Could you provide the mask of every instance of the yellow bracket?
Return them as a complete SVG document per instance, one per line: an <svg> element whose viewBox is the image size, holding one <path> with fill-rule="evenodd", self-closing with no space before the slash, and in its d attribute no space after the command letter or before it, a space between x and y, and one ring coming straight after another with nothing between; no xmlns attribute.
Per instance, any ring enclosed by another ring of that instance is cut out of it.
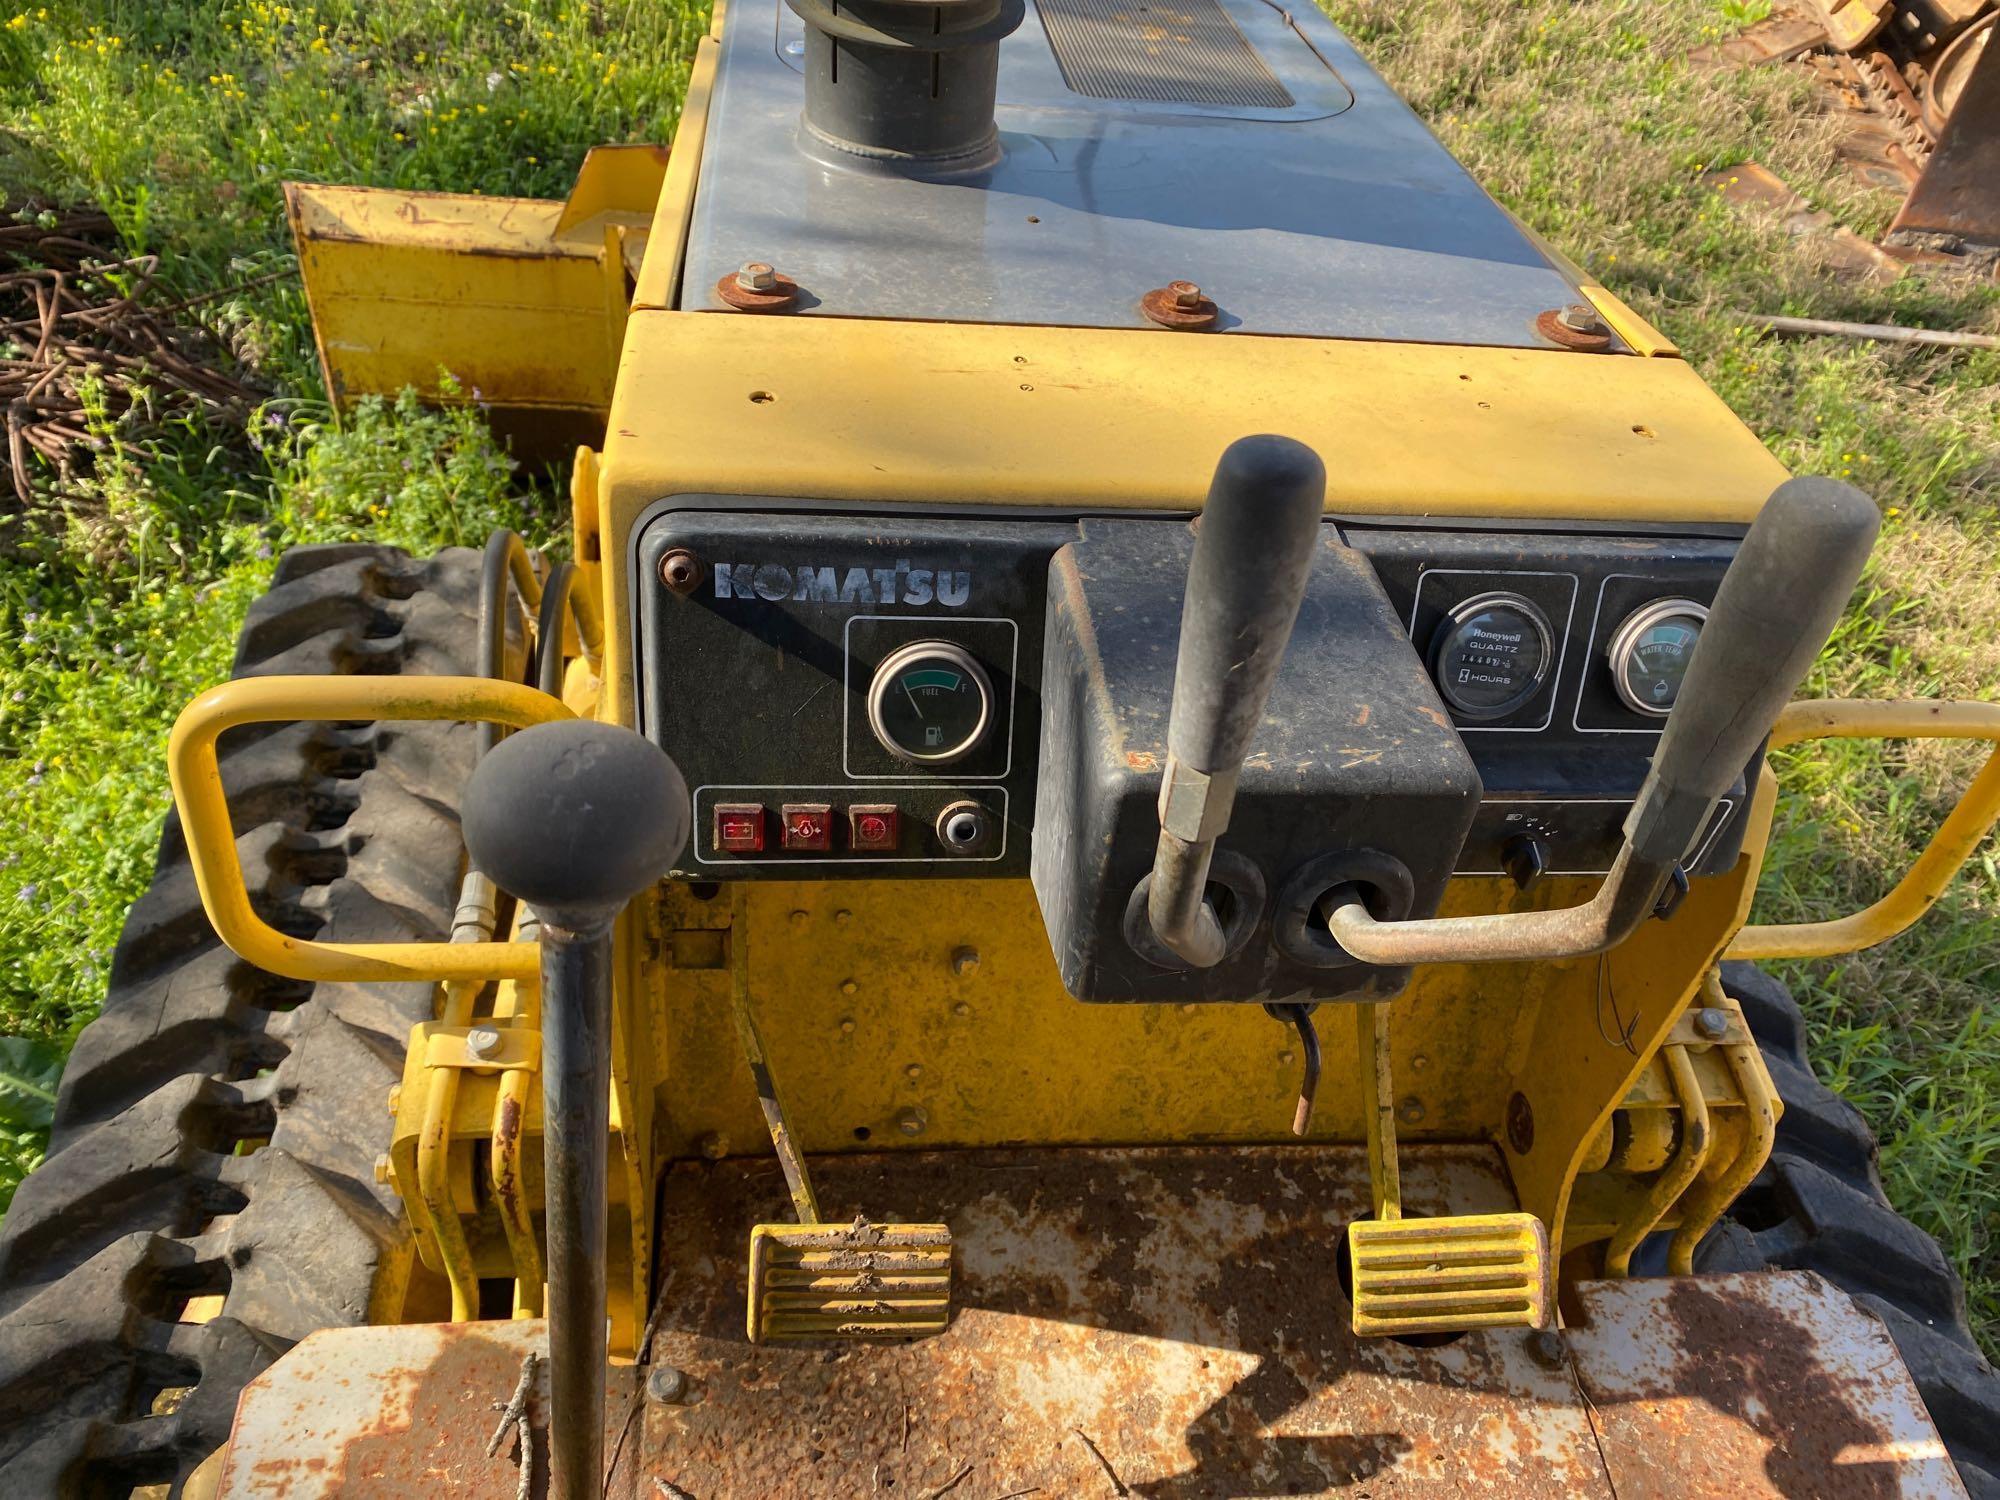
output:
<svg viewBox="0 0 2000 1500"><path fill-rule="evenodd" d="M520 684L479 677L255 677L226 683L199 696L180 714L169 739L169 773L195 877L207 916L224 943L243 960L275 974L314 982L531 980L538 974L539 950L534 942L328 944L291 937L265 923L253 910L235 849L235 836L216 755L216 740L227 730L247 724L296 721L437 720L491 722L518 729L574 717L560 701Z"/></svg>
<svg viewBox="0 0 2000 1500"><path fill-rule="evenodd" d="M1972 702L1822 700L1791 704L1779 718L1770 739L1773 750L1822 738L1984 739L1994 743L1995 750L1903 879L1883 898L1859 912L1837 920L1812 923L1745 926L1727 950L1726 958L1762 960L1826 957L1877 945L1903 933L1929 910L2000 817L2000 704Z"/></svg>

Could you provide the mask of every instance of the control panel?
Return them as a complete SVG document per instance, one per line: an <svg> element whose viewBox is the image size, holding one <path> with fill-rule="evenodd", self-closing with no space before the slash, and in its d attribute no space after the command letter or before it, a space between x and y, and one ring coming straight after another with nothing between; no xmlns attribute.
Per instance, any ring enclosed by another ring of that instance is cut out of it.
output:
<svg viewBox="0 0 2000 1500"><path fill-rule="evenodd" d="M1020 876L1027 870L1039 731L1043 617L1049 557L1075 533L1073 524L763 514L689 509L662 515L642 534L639 640L642 728L673 756L693 787L694 835L677 876L693 880L911 875Z"/></svg>
<svg viewBox="0 0 2000 1500"><path fill-rule="evenodd" d="M694 789L695 835L676 875L688 879L1026 876L1029 870L1045 712L1043 674L1052 559L1088 529L1079 519L969 519L736 509L723 501L664 512L640 534L637 636L642 729L672 754ZM1514 877L1605 872L1735 544L1734 535L1592 535L1540 530L1484 531L1443 524L1339 522L1328 529L1368 561L1484 785L1453 874ZM1690 873L1712 873L1734 862L1747 801L1740 787L1721 806ZM1184 579L1161 577L1159 594L1177 603Z"/></svg>
<svg viewBox="0 0 2000 1500"><path fill-rule="evenodd" d="M1348 543L1368 557L1397 609L1481 775L1485 793L1454 873L1511 876L1524 885L1544 874L1592 875L1608 871L1621 843L1623 821L1644 776L1736 542L1731 536L1584 536L1547 532L1492 533L1355 524L1342 527ZM1720 806L1689 873L1713 873L1735 862L1748 801L1741 784Z"/></svg>

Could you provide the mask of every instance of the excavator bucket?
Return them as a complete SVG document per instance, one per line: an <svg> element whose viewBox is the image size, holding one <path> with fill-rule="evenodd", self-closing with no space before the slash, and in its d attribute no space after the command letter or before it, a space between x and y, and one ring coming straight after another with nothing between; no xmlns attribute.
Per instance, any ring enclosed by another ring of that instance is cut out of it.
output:
<svg viewBox="0 0 2000 1500"><path fill-rule="evenodd" d="M949 1322L953 1241L949 1227L941 1224L872 1224L859 1216L852 1224L760 1224L752 1229L749 1267L748 1334L751 1343L907 1338L943 1333Z"/></svg>
<svg viewBox="0 0 2000 1500"><path fill-rule="evenodd" d="M368 395L393 397L407 388L438 404L477 403L519 456L532 460L568 456L579 443L601 443L631 296L665 171L667 148L640 144L592 149L566 202L292 183L286 199L327 388L343 411Z"/></svg>

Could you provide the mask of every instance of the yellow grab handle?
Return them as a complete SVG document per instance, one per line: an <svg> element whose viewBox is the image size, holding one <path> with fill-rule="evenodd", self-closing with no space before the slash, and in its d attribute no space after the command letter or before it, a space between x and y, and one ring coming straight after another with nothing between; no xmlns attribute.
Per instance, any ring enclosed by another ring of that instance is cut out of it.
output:
<svg viewBox="0 0 2000 1500"><path fill-rule="evenodd" d="M1819 700L1791 704L1779 718L1770 737L1772 749L1823 738L1937 738L1990 740L1997 747L1903 879L1883 898L1859 912L1835 921L1744 927L1723 956L1733 959L1790 959L1838 955L1878 944L1903 933L1932 906L2000 817L2000 704L1976 702Z"/></svg>
<svg viewBox="0 0 2000 1500"><path fill-rule="evenodd" d="M240 679L213 688L193 700L178 717L169 740L169 774L199 892L209 920L225 944L245 961L281 976L317 982L530 980L538 973L539 945L521 942L324 943L291 937L266 924L253 910L235 851L235 839L216 754L216 740L225 731L244 724L293 721L436 720L492 722L519 729L575 716L559 701L523 684L473 677L294 676Z"/></svg>

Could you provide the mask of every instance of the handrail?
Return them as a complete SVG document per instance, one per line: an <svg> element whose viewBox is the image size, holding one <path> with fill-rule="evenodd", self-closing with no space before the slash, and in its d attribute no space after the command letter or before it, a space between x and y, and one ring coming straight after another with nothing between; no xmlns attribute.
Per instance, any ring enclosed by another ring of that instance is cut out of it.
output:
<svg viewBox="0 0 2000 1500"><path fill-rule="evenodd" d="M248 724L292 721L441 720L491 723L516 728L575 717L561 702L523 684L473 677L294 677L245 678L220 685L195 698L177 719L167 748L170 778L203 908L221 940L242 959L277 975L315 982L532 980L538 973L539 945L521 942L337 943L294 938L273 928L254 912L235 850L235 836L216 754L216 739L229 729Z"/></svg>
<svg viewBox="0 0 2000 1500"><path fill-rule="evenodd" d="M1929 910L2000 817L2000 704L1982 702L1817 700L1791 704L1774 724L1771 749L1825 738L1903 738L1986 739L1996 748L1902 880L1876 903L1846 917L1822 922L1745 926L1723 956L1733 959L1789 959L1834 956L1882 943L1904 932Z"/></svg>

